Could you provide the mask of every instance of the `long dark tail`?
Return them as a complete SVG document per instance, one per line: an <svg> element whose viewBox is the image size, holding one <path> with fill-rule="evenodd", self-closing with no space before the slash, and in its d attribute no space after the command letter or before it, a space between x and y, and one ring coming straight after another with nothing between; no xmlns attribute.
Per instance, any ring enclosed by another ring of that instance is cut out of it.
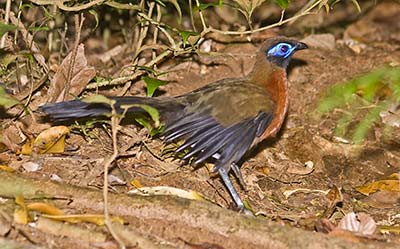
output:
<svg viewBox="0 0 400 249"><path fill-rule="evenodd" d="M107 114L111 114L111 108L108 104L102 103L89 103L78 100L69 101L54 103L49 103L39 107L39 109L47 114L51 121L57 123L67 121L71 121L96 117L106 116ZM142 104L151 106L155 108L160 112L160 116L163 121L173 120L178 112L185 108L173 98L158 98L136 97L109 97L116 101L115 107L118 113L124 112L121 106L126 105L142 105ZM144 113L143 109L139 107L130 107L127 113Z"/></svg>

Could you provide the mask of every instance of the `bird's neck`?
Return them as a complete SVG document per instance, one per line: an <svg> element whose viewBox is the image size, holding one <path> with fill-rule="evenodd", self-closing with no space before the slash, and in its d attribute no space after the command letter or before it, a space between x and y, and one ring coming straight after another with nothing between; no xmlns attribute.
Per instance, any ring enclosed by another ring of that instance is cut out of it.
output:
<svg viewBox="0 0 400 249"><path fill-rule="evenodd" d="M285 68L280 67L272 65L268 61L264 60L258 60L254 66L253 71L249 75L249 81L254 84L258 85L264 88L275 104L274 117L269 126L262 136L262 139L266 138L270 136L275 136L279 130L285 118L287 112L288 106L288 85L286 72Z"/></svg>
<svg viewBox="0 0 400 249"><path fill-rule="evenodd" d="M268 92L275 103L279 103L279 99L287 95L288 87L287 80L286 69L281 67L276 66L264 59L257 58L257 59L252 71L248 76L251 83L258 85L264 88Z"/></svg>

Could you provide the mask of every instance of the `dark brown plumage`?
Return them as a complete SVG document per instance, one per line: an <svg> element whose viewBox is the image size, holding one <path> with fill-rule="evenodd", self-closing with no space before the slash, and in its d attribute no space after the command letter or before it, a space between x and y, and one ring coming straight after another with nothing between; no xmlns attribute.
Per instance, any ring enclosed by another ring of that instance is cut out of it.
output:
<svg viewBox="0 0 400 249"><path fill-rule="evenodd" d="M112 97L116 102L117 110L121 111L121 105L142 104L150 105L158 109L162 120L167 125L163 135L166 143L179 140L184 140L183 146L178 147L177 152L187 151L183 159L195 157L195 164L200 164L207 160L213 160L215 164L214 171L219 173L221 177L239 208L244 209L243 203L234 188L227 173L232 169L236 176L242 181L241 175L237 165L247 151L262 140L277 134L285 118L288 106L288 87L286 73L286 69L291 57L295 51L307 48L306 44L284 37L275 37L266 40L262 45L256 57L256 61L252 72L244 78L224 79L181 96L173 97L148 98L144 97ZM76 100L45 105L40 108L48 114L53 121L60 122L67 120L100 116L110 112L110 107L101 103L87 103ZM129 112L133 113L144 112L140 108L129 108Z"/></svg>

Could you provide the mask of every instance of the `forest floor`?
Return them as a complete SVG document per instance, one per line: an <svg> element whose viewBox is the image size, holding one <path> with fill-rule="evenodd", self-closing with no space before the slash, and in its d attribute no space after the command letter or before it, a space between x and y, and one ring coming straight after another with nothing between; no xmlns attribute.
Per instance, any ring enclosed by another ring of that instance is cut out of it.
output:
<svg viewBox="0 0 400 249"><path fill-rule="evenodd" d="M295 37L307 43L310 48L296 54L288 71L290 90L290 110L286 121L278 136L263 143L248 155L241 168L246 186L245 191L234 181L241 197L248 203L256 218L246 217L246 222L251 223L251 219L265 221L277 230L281 227L296 227L295 231L315 231L326 240L325 248L333 248L343 242L343 248L355 248L359 245L375 245L393 247L400 242L400 191L383 190L367 195L357 191L359 187L381 180L400 180L400 129L395 127L388 132L382 121L376 122L361 145L352 144L347 137L336 137L333 132L343 109L318 117L314 112L329 87L386 65L398 66L400 62L400 6L397 2L385 1L370 8L356 19L337 27L341 16L329 15L330 26L315 34ZM246 216L232 211L232 200L219 178L210 174L207 167L195 168L167 155L161 139L152 139L144 128L127 123L118 137L119 156L109 169L110 214L120 216L128 223L116 230L129 246L144 248L263 248L289 248L299 243L297 248L306 248L299 238L311 236L303 240L313 246L315 233L296 234L297 238L284 239L268 235L269 242L264 244L252 241L251 234L235 237L236 229L246 229L232 224L221 224L227 230L221 231L214 227L223 222L221 217L235 217ZM60 154L19 155L15 152L23 142L22 136L36 135L51 124L41 122L36 110L34 115L23 115L18 118L2 118L2 131L9 139L8 146L3 146L0 155L0 163L14 169L13 173L2 173L1 177L12 179L11 183L26 184L25 188L54 195L51 200L44 200L69 214L102 214L103 164L113 152L112 139L108 128L74 126L66 140L65 152ZM177 96L220 79L244 76L251 70L258 44L256 38L254 43L220 43L210 40L204 42L216 55L195 55L190 58L169 60L158 66L160 71L169 72L160 78L169 82L157 90L156 96ZM74 232L66 232L44 218L37 220L30 215L30 225L16 224L14 220L16 205L9 195L9 185L0 185L3 190L0 200L0 239L14 240L27 246L58 248L116 248L117 244L104 227L80 221L77 225L68 224ZM100 57L96 52L97 41L93 38L85 42L85 53L89 65L94 66L99 75L110 78L127 63L127 55L119 54L113 58ZM173 196L124 199L127 192L142 187L153 187L166 186L199 193L206 201L188 201ZM127 86L101 90L102 95L146 95L146 85L142 80ZM338 229L353 221L342 219L351 212L359 215L353 222L361 222L363 227L358 229L358 234ZM41 87L32 97L31 109L35 110L49 98L46 87ZM299 25L281 28L259 34L259 38L281 34L289 35L303 28ZM129 230L136 239L126 239L132 235L121 235ZM23 193L26 204L34 201ZM200 208L189 215L192 205ZM352 122L357 123L362 118L355 116ZM398 120L400 115L398 110L393 115ZM32 169L32 162L40 167ZM369 226L373 227L373 233L368 232ZM87 230L94 234L83 235ZM133 206L142 211L132 211ZM221 220L212 225L213 219ZM178 222L182 213L182 223ZM135 204L128 204L131 199Z"/></svg>

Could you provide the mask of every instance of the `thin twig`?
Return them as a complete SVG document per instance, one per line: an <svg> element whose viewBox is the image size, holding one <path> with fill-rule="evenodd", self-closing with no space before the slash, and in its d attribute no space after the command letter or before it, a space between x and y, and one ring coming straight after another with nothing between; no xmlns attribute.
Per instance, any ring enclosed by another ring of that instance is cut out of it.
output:
<svg viewBox="0 0 400 249"><path fill-rule="evenodd" d="M143 24L141 24L141 29L139 38L137 43L136 48L134 59L133 66L136 66L138 62L139 58L138 57L140 53L143 42L146 37L148 32L149 23L148 21ZM155 2L151 2L149 5L148 15L150 19L152 19L151 18L155 4ZM139 14L138 16L142 17L139 12Z"/></svg>
<svg viewBox="0 0 400 249"><path fill-rule="evenodd" d="M145 71L138 71L128 76L124 76L117 78L116 78L110 81L106 80L101 82L91 83L87 85L86 89L96 89L100 87L109 86L114 86L123 84L127 82L128 81L133 80L137 78L145 73ZM173 50L166 50L160 54L155 58L149 62L144 65L146 67L151 67L156 64L162 61L164 58L169 56L173 54Z"/></svg>
<svg viewBox="0 0 400 249"><path fill-rule="evenodd" d="M157 22L160 22L161 20L162 15L161 10L160 4L156 6L157 12ZM156 45L158 40L158 31L157 26L154 30L153 37L153 45ZM154 49L152 52L152 59L156 58L156 52ZM157 66L155 63L155 67Z"/></svg>
<svg viewBox="0 0 400 249"><path fill-rule="evenodd" d="M79 45L81 33L81 30L83 26L84 19L83 13L81 13L79 18L79 14L75 14L74 16L75 28L75 40L74 45L71 56L65 86L63 97L63 100L65 100L69 93L72 78L73 70L75 66L75 62Z"/></svg>
<svg viewBox="0 0 400 249"><path fill-rule="evenodd" d="M173 49L177 49L176 44L174 40L170 34L166 31L164 27L166 27L179 34L179 31L175 28L169 26L165 24L158 22L160 21L155 21L153 20L148 16L142 13L138 13L138 17L139 16L143 18L150 23L156 26L160 31L164 33L171 45L169 46Z"/></svg>
<svg viewBox="0 0 400 249"><path fill-rule="evenodd" d="M310 6L300 13L294 16L284 20L281 20L273 24L256 29L252 30L240 31L225 31L213 28L214 27L207 27L204 23L203 27L204 29L202 33L203 35L206 33L213 32L222 34L227 35L244 35L251 34L267 30L272 28L277 27L295 20L299 18L300 17L311 14L311 10L318 6L323 0L317 0ZM202 17L202 15L199 16Z"/></svg>
<svg viewBox="0 0 400 249"><path fill-rule="evenodd" d="M104 164L103 193L104 210L105 224L107 228L112 236L118 243L120 248L126 248L125 244L120 237L113 228L108 208L108 170L111 166L112 162L118 157L117 136L119 129L119 124L121 119L118 115L114 104L111 105L112 110L111 123L112 134L113 148L113 154L108 158Z"/></svg>
<svg viewBox="0 0 400 249"><path fill-rule="evenodd" d="M10 19L11 23L18 27L17 31L21 32L23 38L27 46L29 47L33 54L33 56L46 73L50 72L49 71L49 68L46 63L45 57L41 54L41 50L38 45L34 42L33 37L33 35L28 32L28 31L20 20L20 18L15 16L15 15L11 10L10 15ZM15 34L15 38L14 43L17 44L17 37ZM0 9L0 11L4 12L4 11Z"/></svg>
<svg viewBox="0 0 400 249"><path fill-rule="evenodd" d="M11 0L7 0L6 2L5 15L4 19L4 23L7 24L9 23L9 19L11 4ZM6 33L2 36L0 44L0 48L4 48L5 46L6 36L7 38L7 33Z"/></svg>
<svg viewBox="0 0 400 249"><path fill-rule="evenodd" d="M202 12L199 7L200 7L200 2L197 0L196 1L196 5L199 9L199 14L203 28L202 34L204 31L204 33L208 33L209 31L209 29L206 24L205 19Z"/></svg>

